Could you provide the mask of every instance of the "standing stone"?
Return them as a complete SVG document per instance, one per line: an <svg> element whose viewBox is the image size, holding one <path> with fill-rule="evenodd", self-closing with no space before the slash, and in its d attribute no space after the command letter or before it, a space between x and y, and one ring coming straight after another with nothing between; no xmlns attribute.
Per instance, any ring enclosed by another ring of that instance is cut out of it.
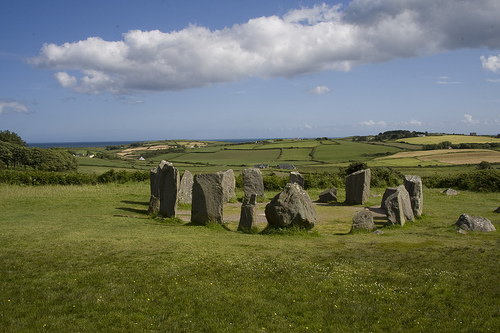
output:
<svg viewBox="0 0 500 333"><path fill-rule="evenodd" d="M324 191L323 192L319 194L319 198L318 202L325 203L327 203L331 201L337 201L337 188L334 187Z"/></svg>
<svg viewBox="0 0 500 333"><path fill-rule="evenodd" d="M370 189L371 173L370 169L366 169L355 172L351 174L346 177L346 183L345 187L346 193L346 203L351 204L363 204L367 202L369 198Z"/></svg>
<svg viewBox="0 0 500 333"><path fill-rule="evenodd" d="M256 194L258 196L264 196L264 188L262 174L260 169L254 168L249 168L242 171L243 180L244 192L245 197L249 197L253 194Z"/></svg>
<svg viewBox="0 0 500 333"><path fill-rule="evenodd" d="M159 171L166 165L171 165L171 163L164 160L162 160L159 165L154 168L150 171L150 190L151 194L149 206L148 210L148 214L158 214L160 210L160 175Z"/></svg>
<svg viewBox="0 0 500 333"><path fill-rule="evenodd" d="M179 203L186 204L191 204L192 200L193 175L187 170L185 170L182 177L180 181L178 197Z"/></svg>
<svg viewBox="0 0 500 333"><path fill-rule="evenodd" d="M456 222L456 226L460 229L468 231L480 231L485 232L496 231L496 229L489 219L478 216L470 216L467 214L462 214Z"/></svg>
<svg viewBox="0 0 500 333"><path fill-rule="evenodd" d="M399 225L403 226L405 224L406 220L410 221L414 221L414 217L409 195L407 191L403 185L397 186L396 192L391 195L386 199L385 204L385 210L388 220L387 225Z"/></svg>
<svg viewBox="0 0 500 333"><path fill-rule="evenodd" d="M292 171L294 172L290 172L289 181L291 183L295 183L299 184L303 189L304 187L304 176L302 175L298 172Z"/></svg>
<svg viewBox="0 0 500 333"><path fill-rule="evenodd" d="M373 220L373 216L372 212L366 209L360 211L353 217L353 221L352 230L368 230L370 231L376 228Z"/></svg>
<svg viewBox="0 0 500 333"><path fill-rule="evenodd" d="M191 223L204 225L210 222L223 224L223 203L222 176L219 172L214 174L196 174L194 178L192 196Z"/></svg>
<svg viewBox="0 0 500 333"><path fill-rule="evenodd" d="M248 197L244 200L241 208L241 212L238 230L248 231L255 227L256 227L257 221L256 197L257 195L253 194L248 198Z"/></svg>
<svg viewBox="0 0 500 333"><path fill-rule="evenodd" d="M224 172L219 172L222 176L223 201L224 202L228 202L232 199L236 197L235 192L235 185L236 183L234 173L232 169L230 169Z"/></svg>
<svg viewBox="0 0 500 333"><path fill-rule="evenodd" d="M382 197L381 205L381 209L385 209L385 202L388 197L394 193L395 193L397 188L395 187L387 187Z"/></svg>
<svg viewBox="0 0 500 333"><path fill-rule="evenodd" d="M180 180L179 172L170 162L162 167L159 171L160 191L160 207L159 214L166 218L175 217L177 208L178 200L178 192Z"/></svg>
<svg viewBox="0 0 500 333"><path fill-rule="evenodd" d="M420 177L416 175L406 175L404 181L404 185L409 194L412 208L414 216L417 217L421 216L423 211L423 189L422 182Z"/></svg>
<svg viewBox="0 0 500 333"><path fill-rule="evenodd" d="M288 183L285 187L283 191L274 197L269 204L266 205L265 212L266 218L269 224L278 227L288 227L293 225L304 228L309 229L313 228L317 217L317 215L312 202L308 194L300 185L293 183Z"/></svg>

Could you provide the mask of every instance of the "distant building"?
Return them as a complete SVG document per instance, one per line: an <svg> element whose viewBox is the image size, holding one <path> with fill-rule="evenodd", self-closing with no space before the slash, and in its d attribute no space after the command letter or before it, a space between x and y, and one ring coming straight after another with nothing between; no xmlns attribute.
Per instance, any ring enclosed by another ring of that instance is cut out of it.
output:
<svg viewBox="0 0 500 333"><path fill-rule="evenodd" d="M478 134L475 132L470 132L470 136L475 136Z"/></svg>
<svg viewBox="0 0 500 333"><path fill-rule="evenodd" d="M295 170L296 169L294 165L290 164L283 163L279 164L277 166L278 169Z"/></svg>
<svg viewBox="0 0 500 333"><path fill-rule="evenodd" d="M257 164L259 165L254 165L254 168L265 169L269 167L269 165L267 164Z"/></svg>
<svg viewBox="0 0 500 333"><path fill-rule="evenodd" d="M141 155L139 158L139 161L145 161L145 157L144 159Z"/></svg>

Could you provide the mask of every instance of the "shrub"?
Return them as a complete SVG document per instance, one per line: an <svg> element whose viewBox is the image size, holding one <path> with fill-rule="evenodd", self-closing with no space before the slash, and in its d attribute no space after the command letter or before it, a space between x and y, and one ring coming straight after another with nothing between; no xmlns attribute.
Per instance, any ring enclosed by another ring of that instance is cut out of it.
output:
<svg viewBox="0 0 500 333"><path fill-rule="evenodd" d="M429 187L436 188L453 188L462 190L466 190L482 192L500 192L500 170L492 169L486 169L484 170L476 170L447 176L437 175L423 179L424 184Z"/></svg>

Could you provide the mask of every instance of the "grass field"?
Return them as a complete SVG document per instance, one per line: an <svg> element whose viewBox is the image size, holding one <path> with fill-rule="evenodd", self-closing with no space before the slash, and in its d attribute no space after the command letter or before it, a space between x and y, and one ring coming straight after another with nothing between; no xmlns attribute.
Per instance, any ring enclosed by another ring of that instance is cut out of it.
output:
<svg viewBox="0 0 500 333"><path fill-rule="evenodd" d="M338 145L322 145L315 148L313 159L315 160L329 162L366 161L375 158L379 154L400 152L402 150L395 147L377 145L373 145L342 140L337 140Z"/></svg>
<svg viewBox="0 0 500 333"><path fill-rule="evenodd" d="M421 164L423 166L433 164L431 165L446 164L478 164L482 161L486 161L492 163L500 163L500 152L492 150L480 149L463 149L457 150L443 149L441 150L418 151L406 152L402 152L389 156L377 158L374 161L373 165L380 165L387 164L388 166L407 165L411 165L415 163Z"/></svg>
<svg viewBox="0 0 500 333"><path fill-rule="evenodd" d="M397 141L404 142L412 144L420 145L433 144L437 144L445 141L449 141L453 144L466 143L483 143L500 142L500 138L496 138L484 136L478 136L456 135L443 135L439 136L431 136L421 137L405 138Z"/></svg>
<svg viewBox="0 0 500 333"><path fill-rule="evenodd" d="M317 205L318 221L312 233L299 231L282 234L245 234L236 231L240 204L226 204L224 214L229 223L224 227L216 225L204 227L151 219L146 214L150 186L147 182L120 185L23 187L0 185L0 266L0 326L3 332L343 332L479 332L496 331L500 326L499 287L500 265L500 238L498 232L458 234L452 226L461 213L486 216L499 228L499 216L492 211L499 206L498 194L462 192L456 197L445 196L437 189L424 191L424 217L403 227L383 227L383 219L375 220L385 234L360 233L348 234L352 217L363 206L347 206L340 203ZM383 189L373 189L368 206L378 206ZM189 206L179 212L189 219ZM319 190L309 193L314 200ZM261 215L265 204L258 204ZM343 200L343 190L339 188L339 197Z"/></svg>

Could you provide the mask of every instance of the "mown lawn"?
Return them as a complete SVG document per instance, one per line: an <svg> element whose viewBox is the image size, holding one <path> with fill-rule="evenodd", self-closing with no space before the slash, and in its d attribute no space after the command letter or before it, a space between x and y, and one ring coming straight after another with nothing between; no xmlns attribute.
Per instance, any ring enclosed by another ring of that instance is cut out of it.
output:
<svg viewBox="0 0 500 333"><path fill-rule="evenodd" d="M458 234L452 226L461 213L486 216L499 228L499 217L493 210L499 206L498 194L462 192L457 197L447 197L437 189L425 189L424 217L402 228L384 227L381 220L376 221L385 234L360 233L348 234L352 215L364 207L339 204L316 205L319 219L312 233L299 231L281 234L245 234L236 231L240 204L229 204L225 207L226 227L215 225L206 227L151 219L146 214L150 186L146 182L120 185L23 187L0 185L0 326L4 332L261 332L401 332L466 331L477 332L496 331L500 326L499 287L500 265L500 238L498 232ZM374 189L368 206L378 206L383 189ZM320 189L309 192L314 200ZM264 203L259 205L259 212L263 213Z"/></svg>

